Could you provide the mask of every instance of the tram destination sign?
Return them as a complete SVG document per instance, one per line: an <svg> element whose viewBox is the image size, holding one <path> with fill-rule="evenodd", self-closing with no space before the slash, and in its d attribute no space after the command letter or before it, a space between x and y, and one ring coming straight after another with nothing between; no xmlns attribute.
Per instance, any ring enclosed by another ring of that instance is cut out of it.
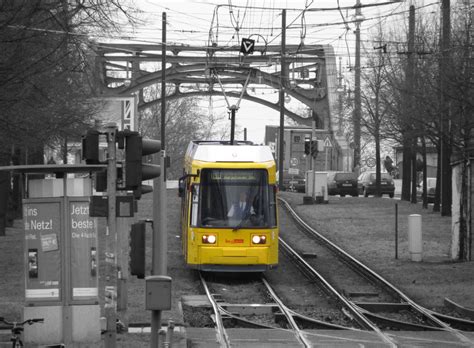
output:
<svg viewBox="0 0 474 348"><path fill-rule="evenodd" d="M213 170L210 176L210 180L214 182L223 181L230 182L255 181L260 180L261 176L260 170Z"/></svg>

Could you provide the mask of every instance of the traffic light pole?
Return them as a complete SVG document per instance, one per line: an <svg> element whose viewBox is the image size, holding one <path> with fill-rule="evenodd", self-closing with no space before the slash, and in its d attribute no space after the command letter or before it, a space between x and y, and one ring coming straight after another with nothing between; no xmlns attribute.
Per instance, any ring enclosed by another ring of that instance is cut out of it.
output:
<svg viewBox="0 0 474 348"><path fill-rule="evenodd" d="M161 82L161 119L160 123L161 131L161 153L159 159L161 170L161 174L158 178L154 180L153 203L154 208L153 217L154 222L153 235L152 275L167 275L167 231L166 227L167 223L166 194L166 162L165 139L166 107L166 13L162 12L162 47ZM158 348L160 344L159 339L159 331L161 327L162 310L151 310L151 328L150 347L154 347Z"/></svg>
<svg viewBox="0 0 474 348"><path fill-rule="evenodd" d="M311 145L310 149L311 153L311 159L312 179L312 195L311 195L313 204L316 201L315 196L315 190L316 180L315 167L316 163L315 162L315 158L313 155L312 150L313 142L316 141L316 134L315 129L316 125L316 122L313 118L312 125Z"/></svg>
<svg viewBox="0 0 474 348"><path fill-rule="evenodd" d="M108 212L106 236L105 247L105 263L106 267L105 274L105 302L104 309L106 320L105 347L112 348L116 346L116 308L117 286L117 247L116 243L117 231L116 208L116 176L117 172L116 165L116 137L117 127L115 123L107 124L106 130L108 147L107 164L107 184L108 206Z"/></svg>

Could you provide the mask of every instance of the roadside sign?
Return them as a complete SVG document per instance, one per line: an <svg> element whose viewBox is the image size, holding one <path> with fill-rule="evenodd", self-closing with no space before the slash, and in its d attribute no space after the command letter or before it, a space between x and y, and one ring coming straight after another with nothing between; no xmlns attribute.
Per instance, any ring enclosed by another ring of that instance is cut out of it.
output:
<svg viewBox="0 0 474 348"><path fill-rule="evenodd" d="M255 42L256 41L251 39L245 38L243 38L241 42L241 45L240 52L246 55L251 54L254 52Z"/></svg>
<svg viewBox="0 0 474 348"><path fill-rule="evenodd" d="M332 146L332 144L329 138L330 137L326 137L324 143L324 147L326 147L331 148Z"/></svg>
<svg viewBox="0 0 474 348"><path fill-rule="evenodd" d="M289 168L288 170L288 174L293 175L299 175L299 169L297 168Z"/></svg>
<svg viewBox="0 0 474 348"><path fill-rule="evenodd" d="M275 153L276 151L276 144L273 142L269 142L268 145L269 146L272 153Z"/></svg>
<svg viewBox="0 0 474 348"><path fill-rule="evenodd" d="M366 161L366 165L369 167L374 167L376 165L376 161L375 158L371 157L369 157Z"/></svg>
<svg viewBox="0 0 474 348"><path fill-rule="evenodd" d="M290 165L293 166L297 166L299 162L297 158L291 158L290 161Z"/></svg>

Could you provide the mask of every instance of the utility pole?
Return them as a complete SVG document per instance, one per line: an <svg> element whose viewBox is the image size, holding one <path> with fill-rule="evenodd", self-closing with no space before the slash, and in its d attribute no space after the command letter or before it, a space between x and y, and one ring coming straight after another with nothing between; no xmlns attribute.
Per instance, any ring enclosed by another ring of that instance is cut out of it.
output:
<svg viewBox="0 0 474 348"><path fill-rule="evenodd" d="M447 92L449 89L449 71L451 70L450 61L450 48L451 44L450 39L450 0L442 0L442 33L441 37L440 82L440 127L441 147L440 151L441 159L440 163L441 165L440 191L441 195L441 216L451 216L451 210L452 192L451 187L451 172L450 159L451 155L450 134L450 103Z"/></svg>
<svg viewBox="0 0 474 348"><path fill-rule="evenodd" d="M356 28L355 32L356 40L355 63L355 79L354 102L353 120L354 134L354 170L358 176L360 170L361 152L361 145L360 141L361 135L361 83L360 60L360 25L362 21L361 6L360 0L356 0L356 12L355 16Z"/></svg>
<svg viewBox="0 0 474 348"><path fill-rule="evenodd" d="M338 111L339 115L338 122L338 128L337 135L343 136L343 95L344 89L342 85L342 67L341 63L342 61L342 57L339 57L339 65L338 82L338 86L336 91L338 95Z"/></svg>
<svg viewBox="0 0 474 348"><path fill-rule="evenodd" d="M279 189L282 190L283 188L283 167L284 145L284 110L285 106L284 103L284 99L286 75L285 57L286 45L286 9L282 9L282 28L281 51L281 66L280 85L281 85L279 93L280 111L279 139L278 145L279 151L278 159L279 165Z"/></svg>
<svg viewBox="0 0 474 348"><path fill-rule="evenodd" d="M152 275L167 275L167 231L166 227L167 223L166 184L166 162L165 139L166 93L166 12L162 13L162 51L161 74L161 118L160 122L161 142L161 151L159 158L161 173L159 177L154 180L153 203L154 207L153 212L152 271ZM161 328L161 322L162 310L151 310L151 332L150 347L159 347L159 331Z"/></svg>
<svg viewBox="0 0 474 348"><path fill-rule="evenodd" d="M104 341L106 348L114 348L116 345L116 316L117 278L117 246L116 241L117 231L116 208L116 179L117 175L116 162L116 136L117 126L113 123L107 125L106 130L108 146L107 163L107 183L108 211L105 250L105 262L106 266L105 277L105 302L104 309L106 320L106 331Z"/></svg>
<svg viewBox="0 0 474 348"><path fill-rule="evenodd" d="M415 9L414 5L410 5L409 10L409 24L407 61L406 78L406 101L407 105L405 119L408 121L414 113L414 100L413 96L414 92L415 54L415 47L414 43L415 39ZM417 199L416 195L417 179L417 174L416 157L418 145L415 123L410 125L411 132L409 141L412 141L411 149L411 197L410 199L411 203L416 203Z"/></svg>
<svg viewBox="0 0 474 348"><path fill-rule="evenodd" d="M416 172L413 175L413 158L414 156L416 161L416 145L414 148L414 143L416 140L416 136L412 120L413 106L413 99L412 95L413 91L414 55L414 45L415 15L413 5L410 5L407 42L407 62L405 70L405 87L403 92L402 115L402 120L403 128L402 132L403 140L403 162L401 199L407 201L411 201L411 193L412 189L410 184L415 180Z"/></svg>

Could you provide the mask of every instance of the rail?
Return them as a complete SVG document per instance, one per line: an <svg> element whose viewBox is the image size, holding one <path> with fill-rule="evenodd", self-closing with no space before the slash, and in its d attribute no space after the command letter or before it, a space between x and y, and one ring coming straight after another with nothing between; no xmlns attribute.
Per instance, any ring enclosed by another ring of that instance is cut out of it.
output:
<svg viewBox="0 0 474 348"><path fill-rule="evenodd" d="M323 243L335 253L343 257L346 262L350 263L351 267L356 268L360 273L382 285L400 298L404 302L417 312L428 320L434 325L443 330L450 332L463 342L470 344L473 342L466 336L464 334L453 328L445 322L441 320L430 311L419 305L411 299L399 289L393 285L384 278L353 257L341 248L333 243L310 226L295 212L287 201L280 197L279 196L279 201L283 204L284 208L288 211L294 220L300 227ZM368 314L367 310L364 314ZM356 305L354 302L352 306Z"/></svg>

